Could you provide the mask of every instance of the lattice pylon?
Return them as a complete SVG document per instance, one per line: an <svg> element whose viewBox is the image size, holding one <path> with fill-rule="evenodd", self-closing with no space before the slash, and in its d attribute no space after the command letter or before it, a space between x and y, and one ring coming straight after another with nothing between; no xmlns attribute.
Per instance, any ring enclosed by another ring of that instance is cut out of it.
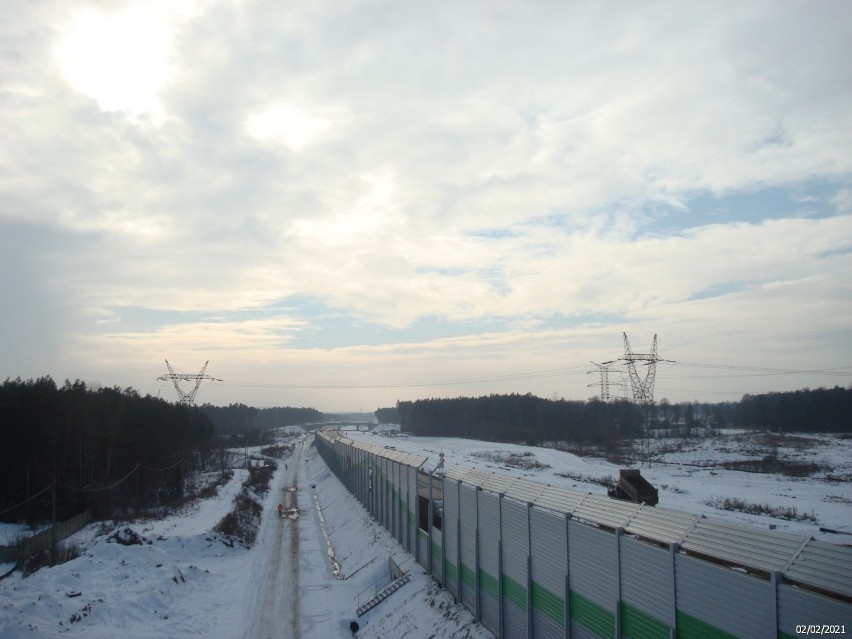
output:
<svg viewBox="0 0 852 639"><path fill-rule="evenodd" d="M623 333L625 349L625 354L619 359L626 362L635 403L647 406L654 404L654 385L657 361L661 361L657 354L657 334L653 338L652 347L650 353L633 353L626 333ZM648 367L644 375L640 375L636 367L637 361Z"/></svg>
<svg viewBox="0 0 852 639"><path fill-rule="evenodd" d="M169 380L173 382L178 396L180 404L193 405L202 380L206 380L222 381L205 374L206 369L209 363L208 359L198 374L180 373L176 373L166 358L165 360L169 373L161 376L156 379L164 381ZM179 384L180 381L195 382L194 387L189 391L184 391Z"/></svg>
<svg viewBox="0 0 852 639"><path fill-rule="evenodd" d="M596 367L596 371L587 371L588 375L599 371L600 377L600 382L588 384L588 388L600 386L600 390L599 399L603 402L609 402L611 399L610 386L617 386L624 387L621 382L609 382L609 374L611 367L619 360L613 360L600 364L592 361L591 363Z"/></svg>

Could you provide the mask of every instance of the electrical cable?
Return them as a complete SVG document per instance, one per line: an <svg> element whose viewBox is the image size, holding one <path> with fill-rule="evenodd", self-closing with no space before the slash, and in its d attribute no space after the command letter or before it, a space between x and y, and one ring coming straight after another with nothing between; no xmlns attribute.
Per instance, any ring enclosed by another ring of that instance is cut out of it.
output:
<svg viewBox="0 0 852 639"><path fill-rule="evenodd" d="M518 381L561 376L574 373L589 373L587 364L573 367L478 377L449 379L424 382L361 384L285 384L224 380L215 380L214 384L229 386L251 388L267 388L297 390L345 390L368 389L411 388L439 386L451 386L509 381ZM818 369L791 369L736 365L658 360L670 365L664 370L670 370L676 367L706 369L733 372L729 374L667 376L667 379L727 379L751 377L764 377L790 375L848 376L852 377L852 366L846 366Z"/></svg>

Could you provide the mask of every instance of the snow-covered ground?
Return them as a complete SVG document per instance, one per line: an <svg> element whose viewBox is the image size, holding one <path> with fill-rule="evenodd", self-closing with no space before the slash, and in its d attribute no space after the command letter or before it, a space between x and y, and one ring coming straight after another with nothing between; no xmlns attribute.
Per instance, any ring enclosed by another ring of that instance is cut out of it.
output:
<svg viewBox="0 0 852 639"><path fill-rule="evenodd" d="M232 507L247 475L241 470L212 498L201 500L177 515L116 526L92 524L70 539L81 548L81 557L23 578L18 572L0 582L0 639L68 636L145 638L202 636L220 638L289 636L293 626L301 637L351 637L349 624L357 618L360 637L485 638L492 636L435 584L384 528L380 526L342 486L307 441L285 465L282 461L263 503L264 513L256 544L250 549L210 531ZM852 534L852 440L813 435L772 451L778 456L813 461L824 468L813 477L804 479L701 467L726 461L761 458L767 454L748 433L725 433L723 437L694 441L682 451L659 454L665 463L642 468L642 474L659 488L661 506L764 527L773 524L779 529L848 544L850 536L819 532L820 526ZM447 469L458 463L601 495L607 490L595 480L618 475L618 465L551 449L447 438L390 437L351 432L346 435L375 444L428 455L427 470L434 467L443 451ZM708 504L731 497L812 514L816 520L798 522L720 510ZM412 576L411 582L359 619L354 610L388 580L389 556ZM280 519L275 512L276 503L286 502L286 487L297 485L298 520ZM115 531L128 527L145 538L145 544L126 546L108 540ZM289 526L298 526L296 561L284 552L294 543ZM295 586L299 605L297 620L291 617L291 593ZM0 527L0 536L20 534L20 529ZM844 482L824 480L826 474L848 479Z"/></svg>
<svg viewBox="0 0 852 639"><path fill-rule="evenodd" d="M773 524L777 530L804 535L836 543L852 544L852 439L822 434L801 434L786 438L786 445L767 447L765 434L743 431L725 431L718 436L692 440L678 452L658 452L654 457L659 460L641 468L641 474L659 490L659 506L765 528ZM578 491L606 495L607 488L594 480L617 479L620 466L601 459L582 457L555 449L451 438L409 437L390 437L360 433L346 433L347 437L378 445L430 456L424 467L429 471L437 465L440 452L444 454L446 470L457 464L529 479ZM723 462L761 460L770 452L783 460L816 464L824 469L808 478L728 470L719 467ZM804 519L795 521L720 509L712 504L721 504L726 499L736 499L777 509L795 510ZM653 442L658 449L667 451L674 447L674 441ZM847 534L823 533L820 528L836 530ZM825 476L846 479L840 481Z"/></svg>
<svg viewBox="0 0 852 639"><path fill-rule="evenodd" d="M150 638L199 636L222 638L291 636L292 612L265 591L267 587L288 589L288 583L274 585L276 572L295 569L285 564L269 565L281 559L274 549L289 544L288 526L298 525L298 637L351 637L350 624L356 618L361 628L358 637L487 638L492 635L474 622L472 616L434 583L394 539L361 506L333 476L312 446L298 447L286 470L282 461L264 502L264 514L255 547L248 549L210 530L230 511L247 475L241 471L212 498L203 500L181 513L158 521L139 521L119 526L90 525L68 540L79 545L82 556L61 565L42 569L24 579L18 572L0 582L0 639L25 637L34 639L62 636ZM387 581L389 556L412 576L411 581L374 609L358 619L354 610ZM298 520L277 517L276 504L285 501L287 485L297 484ZM110 534L128 527L145 538L144 544L126 546L109 540ZM280 544L278 535L288 535Z"/></svg>

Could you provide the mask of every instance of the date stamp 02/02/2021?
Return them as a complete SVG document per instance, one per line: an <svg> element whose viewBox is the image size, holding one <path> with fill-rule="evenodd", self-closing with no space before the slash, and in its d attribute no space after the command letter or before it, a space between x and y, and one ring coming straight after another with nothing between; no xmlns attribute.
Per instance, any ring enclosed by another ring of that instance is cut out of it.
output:
<svg viewBox="0 0 852 639"><path fill-rule="evenodd" d="M846 634L845 625L839 624L804 624L796 626L796 634L804 636L807 635L820 635L824 636L837 635L842 635Z"/></svg>

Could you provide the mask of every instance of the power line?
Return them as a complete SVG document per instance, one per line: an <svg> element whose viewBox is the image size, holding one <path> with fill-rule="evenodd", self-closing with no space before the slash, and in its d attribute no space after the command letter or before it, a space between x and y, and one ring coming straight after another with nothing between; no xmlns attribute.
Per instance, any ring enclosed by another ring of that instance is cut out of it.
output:
<svg viewBox="0 0 852 639"><path fill-rule="evenodd" d="M852 369L852 366L845 366L829 368L815 369L795 369L775 368L735 365L685 362L673 361L672 365L690 368L702 368L748 372L752 372L757 376L764 376L794 374L807 374L831 376L852 376L852 371L847 371L844 369Z"/></svg>
<svg viewBox="0 0 852 639"><path fill-rule="evenodd" d="M423 382L390 383L386 384L280 384L256 382L244 382L224 380L214 380L220 385L259 388L295 389L370 389L403 388L439 386L460 385L504 381L519 381L523 380L562 376L571 373L585 372L586 366L578 366L569 368L552 369L548 370L470 378L461 378Z"/></svg>
<svg viewBox="0 0 852 639"><path fill-rule="evenodd" d="M580 365L571 367L526 372L464 378L456 378L418 382L407 382L364 384L350 383L331 384L323 383L291 384L213 379L213 385L250 388L264 388L290 390L365 390L443 386L460 386L496 382L519 381L563 376L588 372L588 366ZM664 363L668 365L663 372L668 371L675 367L686 369L704 369L719 371L732 371L728 374L710 375L665 375L666 379L731 379L745 377L765 377L789 375L815 375L829 377L852 377L852 365L818 369L794 369L711 363L684 362L651 358L653 352L648 356L648 364ZM640 357L634 354L634 366Z"/></svg>

